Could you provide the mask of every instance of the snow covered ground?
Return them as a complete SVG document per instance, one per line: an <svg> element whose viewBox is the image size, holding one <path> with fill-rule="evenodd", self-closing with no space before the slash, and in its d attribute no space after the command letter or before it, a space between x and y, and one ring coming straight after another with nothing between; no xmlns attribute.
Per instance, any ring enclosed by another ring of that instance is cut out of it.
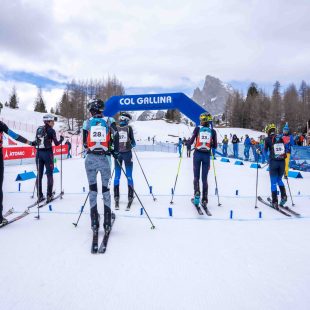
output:
<svg viewBox="0 0 310 310"><path fill-rule="evenodd" d="M81 207L86 197L82 187L88 187L82 158L63 161L64 199L53 203L51 212L48 206L41 210L41 220L34 220L35 210L27 217L2 229L0 233L1 255L1 288L0 292L1 308L18 310L27 309L167 309L282 309L309 309L310 296L308 290L310 283L310 205L310 175L303 172L303 179L289 179L296 210L302 214L303 218L288 218L262 204L255 210L255 186L256 170L250 168L248 162L243 166L236 166L232 163L215 162L222 208L217 206L217 199L214 193L214 174L211 168L209 178L209 206L213 217L199 216L190 202L192 191L192 159L183 158L177 185L174 205L170 205L170 193L174 183L178 165L177 154L149 153L137 153L157 199L154 203L136 161L134 173L135 187L156 226L156 230L150 230L151 226L146 217L140 215L140 206L136 198L130 212L125 211L127 189L124 177L121 186L121 210L116 212L116 220L110 239L107 251L104 255L90 255L91 234L88 204L77 228L72 225L77 219ZM34 165L5 167L4 198L5 210L13 206L18 213L32 202L33 179L22 183L21 192L17 191L18 183L14 181L18 172L34 170ZM264 169L259 170L259 193L265 197L269 194L269 173ZM60 190L60 174L55 174L55 189ZM173 217L168 216L168 207L173 207ZM229 219L230 209L234 214L234 220ZM98 199L99 205L102 213L102 201ZM263 218L257 218L260 210Z"/></svg>

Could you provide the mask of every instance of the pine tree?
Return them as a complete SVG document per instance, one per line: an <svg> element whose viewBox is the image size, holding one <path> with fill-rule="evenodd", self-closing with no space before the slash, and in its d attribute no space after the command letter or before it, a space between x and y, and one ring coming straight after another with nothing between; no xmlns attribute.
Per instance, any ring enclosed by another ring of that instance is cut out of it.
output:
<svg viewBox="0 0 310 310"><path fill-rule="evenodd" d="M13 109L17 109L19 108L18 105L18 99L15 86L13 86L12 93L9 100L9 107Z"/></svg>
<svg viewBox="0 0 310 310"><path fill-rule="evenodd" d="M45 113L47 112L45 103L44 102L42 93L42 89L40 88L38 88L38 92L37 97L34 104L34 111L39 112Z"/></svg>

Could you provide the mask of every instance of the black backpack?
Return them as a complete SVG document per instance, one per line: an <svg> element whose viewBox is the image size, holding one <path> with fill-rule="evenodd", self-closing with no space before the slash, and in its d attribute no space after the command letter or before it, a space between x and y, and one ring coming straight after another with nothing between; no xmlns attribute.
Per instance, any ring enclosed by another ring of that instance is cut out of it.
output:
<svg viewBox="0 0 310 310"><path fill-rule="evenodd" d="M45 126L42 126L38 127L38 128L36 132L36 136L37 148L45 148L45 140L47 136L47 132Z"/></svg>

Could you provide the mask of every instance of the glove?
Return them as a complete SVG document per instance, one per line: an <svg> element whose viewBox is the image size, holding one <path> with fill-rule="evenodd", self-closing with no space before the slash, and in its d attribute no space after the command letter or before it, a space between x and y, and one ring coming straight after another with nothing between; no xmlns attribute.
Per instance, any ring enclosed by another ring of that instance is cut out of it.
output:
<svg viewBox="0 0 310 310"><path fill-rule="evenodd" d="M84 143L83 146L85 150L89 148L88 147L87 143Z"/></svg>
<svg viewBox="0 0 310 310"><path fill-rule="evenodd" d="M61 134L60 136L60 142L61 144L64 140L64 138Z"/></svg>
<svg viewBox="0 0 310 310"><path fill-rule="evenodd" d="M133 142L132 144L131 142L131 146L134 148L136 145L137 144Z"/></svg>
<svg viewBox="0 0 310 310"><path fill-rule="evenodd" d="M31 141L29 144L29 145L34 147L38 145L38 142L36 141Z"/></svg>
<svg viewBox="0 0 310 310"><path fill-rule="evenodd" d="M263 154L261 153L263 152L259 149L256 149L256 153L259 155Z"/></svg>
<svg viewBox="0 0 310 310"><path fill-rule="evenodd" d="M111 153L113 157L117 160L118 160L119 154L120 153L114 150L111 150Z"/></svg>

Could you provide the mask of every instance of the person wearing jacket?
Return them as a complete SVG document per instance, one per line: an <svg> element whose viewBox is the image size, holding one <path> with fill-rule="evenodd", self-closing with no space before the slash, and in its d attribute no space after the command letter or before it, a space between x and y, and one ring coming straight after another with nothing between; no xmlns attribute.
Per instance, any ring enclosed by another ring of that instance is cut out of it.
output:
<svg viewBox="0 0 310 310"><path fill-rule="evenodd" d="M32 146L36 146L36 142L32 142L30 141L8 128L8 126L4 123L0 121L0 227L5 225L8 223L7 219L3 217L3 190L2 190L4 175L4 169L3 148L3 133L7 134L10 138L12 138L17 141Z"/></svg>

